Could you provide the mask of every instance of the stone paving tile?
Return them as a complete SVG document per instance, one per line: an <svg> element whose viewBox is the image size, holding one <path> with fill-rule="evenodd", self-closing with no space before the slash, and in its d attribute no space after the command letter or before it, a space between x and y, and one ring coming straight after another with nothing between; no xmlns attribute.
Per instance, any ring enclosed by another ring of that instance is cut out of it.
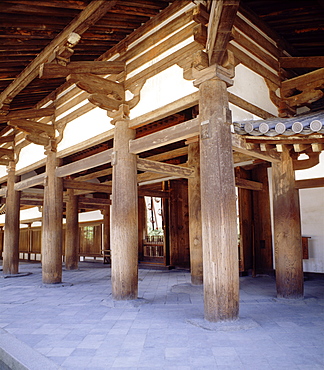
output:
<svg viewBox="0 0 324 370"><path fill-rule="evenodd" d="M275 299L275 280L270 277L240 277L240 317L236 328L206 328L192 324L192 320L199 319L203 322L203 296L202 287L191 286L189 273L183 270L160 271L139 270L139 297L143 300L113 303L111 297L110 268L100 263L81 263L78 271L63 271L64 286L53 288L43 287L41 281L41 270L38 264L21 264L20 271L31 271L32 275L16 278L0 279L0 327L53 361L63 369L178 369L198 370L203 369L268 370L314 370L324 368L324 310L323 281L305 281L305 299L293 302ZM239 327L242 320L250 320L253 324L251 328Z"/></svg>

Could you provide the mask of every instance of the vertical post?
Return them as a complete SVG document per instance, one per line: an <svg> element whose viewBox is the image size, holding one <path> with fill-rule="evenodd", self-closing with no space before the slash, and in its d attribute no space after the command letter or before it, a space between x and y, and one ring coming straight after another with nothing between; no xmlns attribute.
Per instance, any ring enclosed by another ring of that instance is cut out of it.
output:
<svg viewBox="0 0 324 370"><path fill-rule="evenodd" d="M68 189L67 192L66 215L66 221L65 244L65 268L68 270L73 270L78 269L79 253L79 235L78 212L78 196L74 195L74 189Z"/></svg>
<svg viewBox="0 0 324 370"><path fill-rule="evenodd" d="M56 146L55 142L51 142L46 148L45 154L47 155L46 162L46 174L44 186L43 216L42 231L42 273L43 283L46 284L60 283L62 280L62 219L63 197L63 184L62 179L57 177L55 173L57 165L56 150Z"/></svg>
<svg viewBox="0 0 324 370"><path fill-rule="evenodd" d="M302 243L300 213L298 191L295 187L295 182L293 166L293 161L291 157L287 146L283 146L282 158L281 162L272 164L273 192L273 206L274 232L276 275L277 296L283 298L299 298L303 297L303 275L302 252Z"/></svg>
<svg viewBox="0 0 324 370"><path fill-rule="evenodd" d="M111 267L112 281L112 290L113 298L117 300L128 300L137 298L138 290L138 206L137 183L137 160L136 155L129 153L129 141L135 137L135 131L129 128L129 109L127 105L120 105L119 114L114 120L115 125L114 144L114 157L112 161L113 169L112 198L111 221L112 219L111 232L111 243L112 263Z"/></svg>
<svg viewBox="0 0 324 370"><path fill-rule="evenodd" d="M190 177L188 180L188 189L189 211L189 228L190 250L191 283L195 285L203 285L203 260L202 243L201 208L200 179L200 166L199 143L198 139L195 142L190 142L188 146L188 166L194 169L194 177Z"/></svg>
<svg viewBox="0 0 324 370"><path fill-rule="evenodd" d="M5 219L4 242L3 265L3 274L18 274L19 266L19 237L20 229L19 225L20 207L20 192L14 189L15 182L17 178L15 174L15 161L10 161L7 169L8 171L7 190Z"/></svg>
<svg viewBox="0 0 324 370"><path fill-rule="evenodd" d="M228 101L226 85L224 81L216 77L215 78L201 82L199 88L200 93L199 108L199 115L201 124L200 145L201 202L202 226L203 260L205 318L209 321L220 321L233 320L238 317L239 305L239 283L236 204L235 187L230 126L227 122Z"/></svg>
<svg viewBox="0 0 324 370"><path fill-rule="evenodd" d="M109 260L111 263L110 246L110 205L109 205L102 211L103 217L103 244L104 258L104 262L108 262Z"/></svg>

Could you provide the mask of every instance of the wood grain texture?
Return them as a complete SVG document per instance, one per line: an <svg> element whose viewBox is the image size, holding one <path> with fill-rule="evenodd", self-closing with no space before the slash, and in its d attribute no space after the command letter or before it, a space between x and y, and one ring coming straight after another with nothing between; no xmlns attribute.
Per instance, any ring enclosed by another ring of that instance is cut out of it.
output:
<svg viewBox="0 0 324 370"><path fill-rule="evenodd" d="M111 216L111 254L112 264L111 268L112 280L112 290L113 298L117 300L129 300L137 298L138 290L138 207L137 184L137 168L136 155L128 152L129 140L134 138L135 134L134 130L128 128L129 120L117 120L115 126L114 149L116 153L116 162L113 167L112 203Z"/></svg>
<svg viewBox="0 0 324 370"><path fill-rule="evenodd" d="M298 192L295 188L295 182L293 166L293 162L287 146L283 146L282 151L282 162L272 164L273 201L274 235L277 296L284 298L299 298L303 297L303 276L301 224Z"/></svg>
<svg viewBox="0 0 324 370"><path fill-rule="evenodd" d="M199 141L188 144L188 166L193 169L195 176L188 179L188 191L189 213L189 232L190 254L191 283L195 285L203 285L203 263L202 240L201 210L200 176L200 164Z"/></svg>
<svg viewBox="0 0 324 370"><path fill-rule="evenodd" d="M201 135L200 145L201 149L200 165L201 175L201 205L203 242L204 286L205 318L209 321L237 320L239 308L239 281L236 214L234 174L230 125L226 123L226 118L224 114L224 108L228 108L228 102L225 82L215 79L204 82L200 85L200 120L208 126L208 136Z"/></svg>
<svg viewBox="0 0 324 370"><path fill-rule="evenodd" d="M42 280L44 284L49 284L60 283L62 280L62 224L63 192L62 179L61 179L55 175L56 165L56 150L47 150L46 167L46 174L44 190L43 216L42 231Z"/></svg>
<svg viewBox="0 0 324 370"><path fill-rule="evenodd" d="M78 269L79 251L79 235L78 212L78 196L74 195L74 189L68 189L67 192L66 215L66 221L65 244L65 268L68 270L74 270Z"/></svg>
<svg viewBox="0 0 324 370"><path fill-rule="evenodd" d="M17 274L19 269L19 230L20 208L20 192L14 190L14 186L17 179L15 173L15 166L14 162L10 162L9 167L7 185L6 211L5 218L4 244L3 257L3 274Z"/></svg>

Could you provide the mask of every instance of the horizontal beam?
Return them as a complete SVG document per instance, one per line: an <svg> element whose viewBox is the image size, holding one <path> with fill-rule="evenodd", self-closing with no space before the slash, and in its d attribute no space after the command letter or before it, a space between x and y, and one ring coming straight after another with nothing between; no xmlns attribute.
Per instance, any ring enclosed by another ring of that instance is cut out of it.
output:
<svg viewBox="0 0 324 370"><path fill-rule="evenodd" d="M113 188L109 185L99 184L87 182L78 181L67 179L65 179L63 183L64 188L67 189L84 190L94 192L101 192L111 194Z"/></svg>
<svg viewBox="0 0 324 370"><path fill-rule="evenodd" d="M148 135L134 140L130 140L129 145L129 149L131 153L136 154L152 149L167 145L181 140L187 139L191 137L199 135L199 121L197 117L193 119L185 122Z"/></svg>
<svg viewBox="0 0 324 370"><path fill-rule="evenodd" d="M16 183L14 187L15 191L21 191L34 186L39 185L44 185L45 173L43 173L38 175L37 175L27 179L21 181Z"/></svg>
<svg viewBox="0 0 324 370"><path fill-rule="evenodd" d="M4 123L11 120L18 119L33 119L51 116L55 113L55 109L53 108L44 108L40 109L31 109L27 110L13 111L8 114L4 116L0 115L0 123Z"/></svg>
<svg viewBox="0 0 324 370"><path fill-rule="evenodd" d="M306 189L311 188L324 187L324 177L320 178L315 178L303 180L296 180L295 183L295 187L298 189Z"/></svg>
<svg viewBox="0 0 324 370"><path fill-rule="evenodd" d="M113 149L109 149L102 152L93 155L88 157L74 162L57 168L56 173L57 177L63 177L67 176L93 168L111 162L111 156Z"/></svg>
<svg viewBox="0 0 324 370"><path fill-rule="evenodd" d="M58 64L52 63L48 63L41 65L40 70L39 77L44 79L51 78L59 78L66 77L70 74L75 73L90 73L99 75L118 74L124 71L125 67L125 62L117 61L81 61L79 62L70 62L67 66L63 66Z"/></svg>
<svg viewBox="0 0 324 370"><path fill-rule="evenodd" d="M236 187L250 190L257 191L261 191L263 188L263 184L259 182L253 181L238 177L235 177L235 185Z"/></svg>
<svg viewBox="0 0 324 370"><path fill-rule="evenodd" d="M92 198L83 196L79 196L78 198L78 202L81 203L85 204L102 205L109 205L111 204L111 200L110 199L100 198Z"/></svg>
<svg viewBox="0 0 324 370"><path fill-rule="evenodd" d="M183 178L188 178L193 176L194 174L194 170L190 168L186 167L159 162L145 159L138 158L137 161L137 166L138 170L151 172L163 174L171 176L175 176Z"/></svg>
<svg viewBox="0 0 324 370"><path fill-rule="evenodd" d="M302 68L323 68L324 66L324 56L310 56L308 57L280 57L279 59L280 67L283 68L291 68L295 69Z"/></svg>
<svg viewBox="0 0 324 370"><path fill-rule="evenodd" d="M232 146L235 151L257 158L270 162L280 162L281 158L280 154L274 151L264 152L258 149L251 149L247 148L247 145L244 138L242 138L242 136L236 134L232 134Z"/></svg>

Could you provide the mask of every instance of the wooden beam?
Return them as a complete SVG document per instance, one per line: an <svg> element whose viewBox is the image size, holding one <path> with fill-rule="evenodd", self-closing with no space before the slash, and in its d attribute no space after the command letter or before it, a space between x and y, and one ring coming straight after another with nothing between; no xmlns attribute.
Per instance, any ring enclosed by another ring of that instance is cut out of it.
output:
<svg viewBox="0 0 324 370"><path fill-rule="evenodd" d="M199 101L199 93L198 91L177 100L164 106L130 120L130 124L129 127L134 129L156 121L191 107L197 105Z"/></svg>
<svg viewBox="0 0 324 370"><path fill-rule="evenodd" d="M96 183L84 182L67 179L65 179L63 183L64 188L67 189L85 190L93 192L102 192L106 193L111 194L112 190L112 186Z"/></svg>
<svg viewBox="0 0 324 370"><path fill-rule="evenodd" d="M259 191L263 190L263 184L259 182L253 181L239 177L235 177L235 183L236 187L246 189L255 191Z"/></svg>
<svg viewBox="0 0 324 370"><path fill-rule="evenodd" d="M221 64L223 60L226 50L229 40L230 42L232 28L236 15L239 5L239 0L220 0L216 1L213 1L209 20L208 29L208 33L207 48L209 59L210 65L215 64Z"/></svg>
<svg viewBox="0 0 324 370"><path fill-rule="evenodd" d="M14 119L16 120L12 120L8 121L8 125L15 127L25 132L38 135L44 133L50 137L53 138L55 137L55 130L53 125L46 124L38 122L25 119Z"/></svg>
<svg viewBox="0 0 324 370"><path fill-rule="evenodd" d="M13 160L14 158L14 150L12 149L8 149L0 147L0 157L7 156L9 160L10 159Z"/></svg>
<svg viewBox="0 0 324 370"><path fill-rule="evenodd" d="M134 140L130 140L129 144L129 148L130 152L135 154L176 142L182 140L186 139L190 137L199 135L199 122L197 118L195 118L190 120L174 126L165 129L151 134Z"/></svg>
<svg viewBox="0 0 324 370"><path fill-rule="evenodd" d="M0 138L0 144L13 142L15 138L15 136L13 133L12 135L2 136Z"/></svg>
<svg viewBox="0 0 324 370"><path fill-rule="evenodd" d="M63 177L71 175L75 173L81 172L86 170L92 168L111 162L111 155L114 149L109 149L102 152L93 155L88 157L66 165L57 168L56 173L57 177Z"/></svg>
<svg viewBox="0 0 324 370"><path fill-rule="evenodd" d="M21 191L37 185L44 185L45 173L43 173L38 175L37 175L27 179L21 181L16 183L15 186L15 190L17 191Z"/></svg>
<svg viewBox="0 0 324 370"><path fill-rule="evenodd" d="M96 94L96 93L108 95L108 96L117 100L123 101L125 93L123 85L113 81L106 79L105 78L88 73L75 73L67 76L67 81L75 83L79 88L86 91L91 94Z"/></svg>
<svg viewBox="0 0 324 370"><path fill-rule="evenodd" d="M283 98L290 96L292 91L296 89L300 91L308 90L311 88L319 87L323 84L324 76L324 68L319 69L300 76L296 77L283 81L281 85L281 93Z"/></svg>
<svg viewBox="0 0 324 370"><path fill-rule="evenodd" d="M54 63L46 63L40 66L39 78L45 79L52 78L64 78L73 73L90 73L98 75L118 74L122 72L125 68L125 62L121 61L83 61L79 62L71 62L66 66L62 66L58 64Z"/></svg>
<svg viewBox="0 0 324 370"><path fill-rule="evenodd" d="M186 167L159 162L145 159L138 158L137 161L137 166L138 170L164 174L172 176L175 176L183 178L187 178L191 177L195 174L194 173L193 169Z"/></svg>
<svg viewBox="0 0 324 370"><path fill-rule="evenodd" d="M270 162L280 162L280 155L274 151L271 151L267 153L262 151L258 149L249 149L247 148L247 144L245 140L242 136L236 134L232 134L232 142L233 150L245 154Z"/></svg>
<svg viewBox="0 0 324 370"><path fill-rule="evenodd" d="M9 113L5 116L0 115L0 123L4 123L10 121L10 120L23 119L33 119L51 116L55 113L55 109L53 108L43 108L41 109L31 109L27 110L13 111Z"/></svg>
<svg viewBox="0 0 324 370"><path fill-rule="evenodd" d="M290 68L294 69L303 68L324 68L324 56L311 56L307 57L280 57L279 59L280 67L289 69Z"/></svg>
<svg viewBox="0 0 324 370"><path fill-rule="evenodd" d="M324 177L320 178L315 178L303 180L296 180L295 183L295 188L298 189L306 189L311 188L324 187Z"/></svg>
<svg viewBox="0 0 324 370"><path fill-rule="evenodd" d="M251 113L255 114L255 115L264 119L269 119L267 118L275 117L274 115L251 103L250 103L236 95L232 94L233 93L228 92L228 96L229 102L230 103Z"/></svg>
<svg viewBox="0 0 324 370"><path fill-rule="evenodd" d="M111 200L110 199L102 198L92 198L83 196L79 196L78 198L79 202L84 203L82 204L87 204L102 205L106 206L111 204Z"/></svg>
<svg viewBox="0 0 324 370"><path fill-rule="evenodd" d="M52 61L55 57L54 51L65 44L69 36L73 31L81 35L110 9L116 4L116 0L94 0L79 14L72 21L60 34L55 37L19 75L0 95L0 110L4 103L10 104L11 100L31 82L38 74L40 65L44 63Z"/></svg>
<svg viewBox="0 0 324 370"><path fill-rule="evenodd" d="M295 171L298 170L302 170L307 169L313 167L318 164L319 164L320 161L319 158L320 153L318 152L311 152L313 153L308 153L309 158L308 159L300 160L293 160L293 167Z"/></svg>

